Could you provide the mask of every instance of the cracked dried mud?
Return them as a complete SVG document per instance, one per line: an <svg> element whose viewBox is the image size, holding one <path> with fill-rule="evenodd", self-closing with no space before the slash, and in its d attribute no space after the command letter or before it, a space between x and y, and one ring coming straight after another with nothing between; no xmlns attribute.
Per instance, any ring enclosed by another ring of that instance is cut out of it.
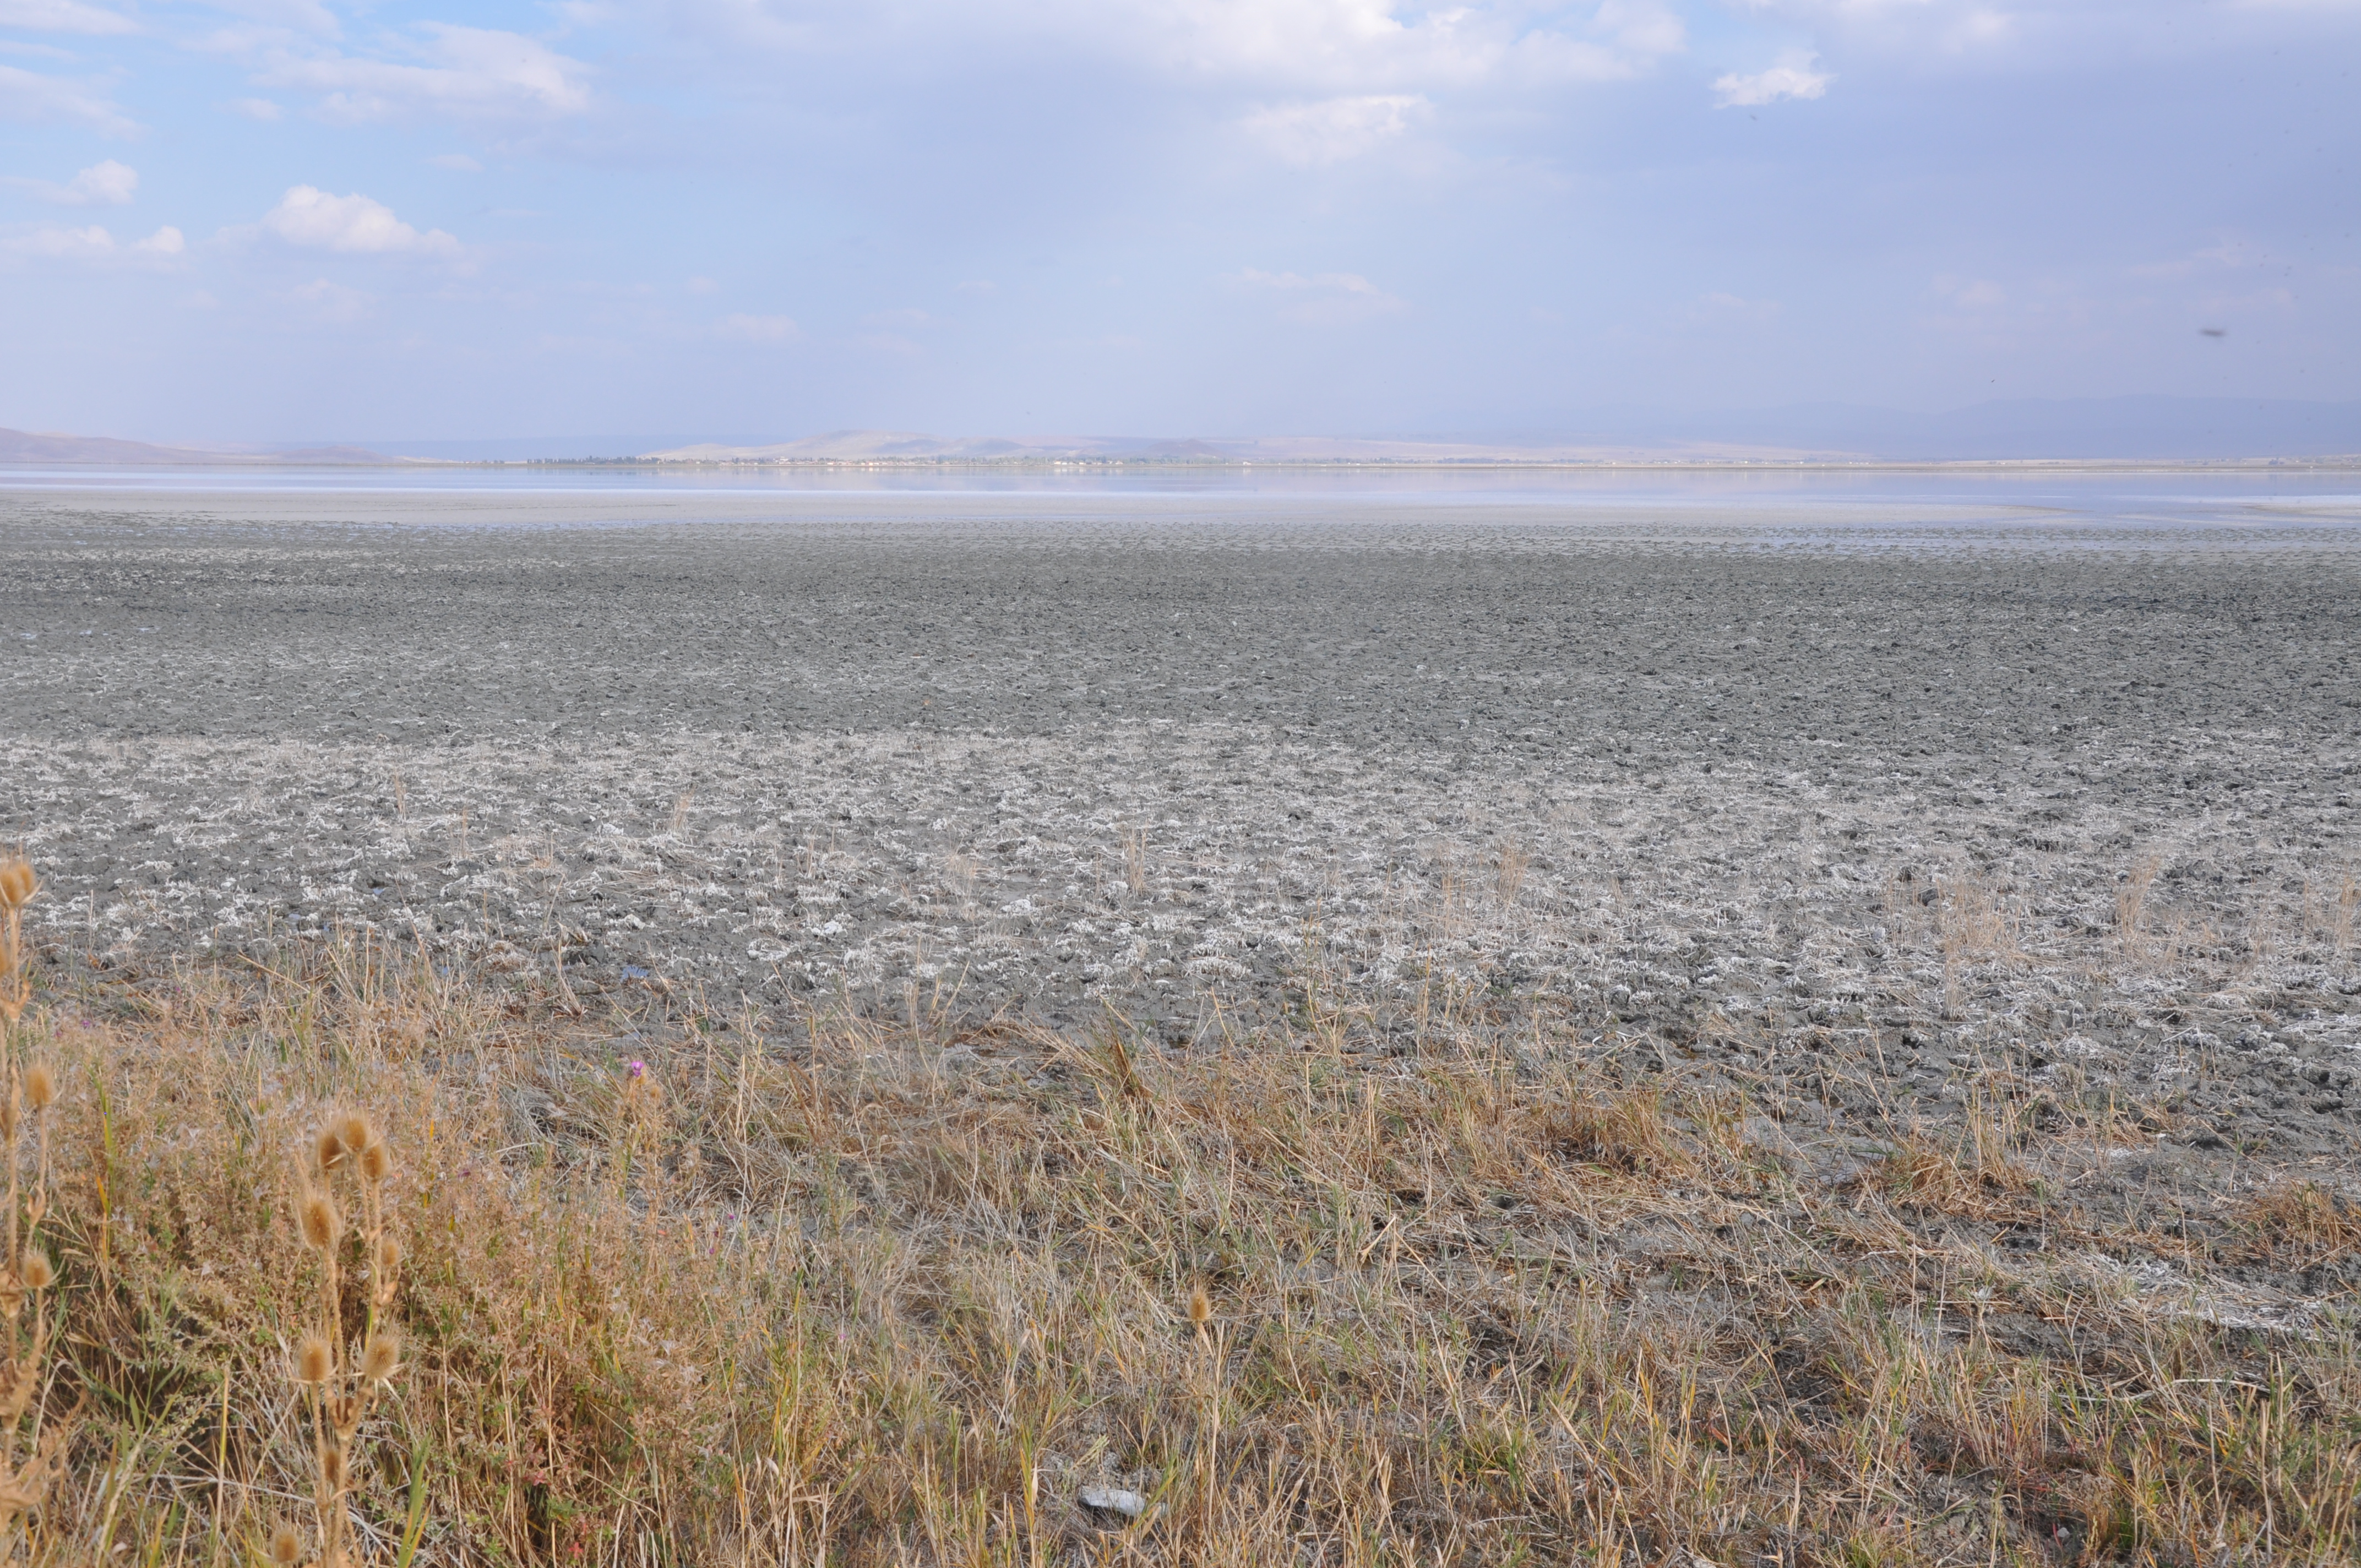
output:
<svg viewBox="0 0 2361 1568"><path fill-rule="evenodd" d="M0 499L9 767L0 818L49 879L38 934L54 956L118 968L351 930L595 996L641 987L784 1017L814 1008L1092 1025L1114 1010L1177 1048L1279 1012L1337 1008L1362 1050L1411 1054L1437 1017L1554 1021L1664 1067L1781 1086L1785 1134L1840 1160L1853 1114L1896 1094L1935 1122L1960 1116L1995 1073L2069 1104L2109 1099L2150 1120L2154 1162L2213 1149L2344 1165L2361 1108L2361 888L2354 854L2361 531L2333 509L2192 526L1924 505L1887 518L1798 507L1728 523L1694 510L1310 503L1222 508L1080 500L692 501L19 495Z"/></svg>

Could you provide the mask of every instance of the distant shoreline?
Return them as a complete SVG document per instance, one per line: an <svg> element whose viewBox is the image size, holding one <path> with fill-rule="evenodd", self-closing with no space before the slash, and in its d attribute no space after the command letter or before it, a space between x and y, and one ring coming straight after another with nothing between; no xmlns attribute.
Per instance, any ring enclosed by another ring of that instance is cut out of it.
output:
<svg viewBox="0 0 2361 1568"><path fill-rule="evenodd" d="M674 458L664 457L470 459L397 456L318 458L272 455L195 455L138 459L0 458L0 472L68 469L94 473L184 468L287 470L291 469L588 470L934 473L1179 472L1523 472L2032 473L2361 472L2361 453L2298 457L2199 458L1980 458L1974 459L1615 457L1611 458L1415 457L1240 459L1195 457L843 458Z"/></svg>

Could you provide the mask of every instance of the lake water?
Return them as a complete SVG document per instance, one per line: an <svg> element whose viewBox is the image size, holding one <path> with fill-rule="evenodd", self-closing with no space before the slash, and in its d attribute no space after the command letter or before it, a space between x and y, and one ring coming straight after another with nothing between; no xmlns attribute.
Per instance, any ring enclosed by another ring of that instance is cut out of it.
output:
<svg viewBox="0 0 2361 1568"><path fill-rule="evenodd" d="M344 492L823 495L1132 496L1418 499L1460 504L1485 500L1581 504L1854 501L2051 507L2085 514L2293 506L2306 510L2361 506L2361 470L2310 468L1845 468L1731 466L1705 468L1311 466L1044 466L1012 469L501 465L404 466L202 466L0 465L0 490L228 493Z"/></svg>
<svg viewBox="0 0 2361 1568"><path fill-rule="evenodd" d="M566 529L715 524L849 526L905 535L948 527L1008 539L1051 534L1164 542L1208 530L1236 540L1303 527L1334 540L1366 528L1444 548L1488 530L1523 537L1767 549L2189 553L2319 551L2344 559L2361 549L2361 470L2312 468L1642 468L1056 466L1026 468L685 467L637 466L128 466L0 465L0 504L22 520L97 514L183 523Z"/></svg>

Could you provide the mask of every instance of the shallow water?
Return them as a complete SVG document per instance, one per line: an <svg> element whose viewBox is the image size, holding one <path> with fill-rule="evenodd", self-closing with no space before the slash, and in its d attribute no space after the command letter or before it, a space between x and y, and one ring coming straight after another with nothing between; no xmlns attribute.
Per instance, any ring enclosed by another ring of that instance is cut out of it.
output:
<svg viewBox="0 0 2361 1568"><path fill-rule="evenodd" d="M718 502L734 515L766 502L796 516L824 516L846 503L903 502L917 515L940 515L968 502L1000 502L1066 515L1101 511L1153 516L1172 508L1249 518L1264 506L1293 515L1325 503L1357 510L1506 508L1577 522L1630 512L1711 513L1727 525L1816 512L1864 522L1916 515L2042 517L2087 524L2233 523L2287 521L2361 522L2361 472L2340 469L2144 469L1806 468L1768 466L1678 469L1324 466L979 468L792 468L516 465L442 466L121 467L100 466L0 466L0 494L103 504L118 496L139 510L171 499L212 514L244 499L269 514L311 503L338 510L326 498L407 497L533 501L577 497L601 521L642 509L648 518L687 516Z"/></svg>

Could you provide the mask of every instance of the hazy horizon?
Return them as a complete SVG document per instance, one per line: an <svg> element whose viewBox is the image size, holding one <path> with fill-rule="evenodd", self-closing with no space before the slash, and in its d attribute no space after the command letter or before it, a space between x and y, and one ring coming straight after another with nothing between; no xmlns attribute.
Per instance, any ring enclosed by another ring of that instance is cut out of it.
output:
<svg viewBox="0 0 2361 1568"><path fill-rule="evenodd" d="M833 431L763 433L746 432L483 434L460 440L350 434L324 443L184 443L128 432L31 433L0 428L0 464L156 462L199 455L488 461L616 460L655 456L711 461L1027 461L1054 459L1234 462L2207 462L2292 459L2361 462L2361 404L2144 396L2103 400L2009 400L1933 412L1818 404L1682 415L1642 407L1589 411L1560 431L1349 433L1341 436L1277 432L1239 438L1190 433Z"/></svg>

